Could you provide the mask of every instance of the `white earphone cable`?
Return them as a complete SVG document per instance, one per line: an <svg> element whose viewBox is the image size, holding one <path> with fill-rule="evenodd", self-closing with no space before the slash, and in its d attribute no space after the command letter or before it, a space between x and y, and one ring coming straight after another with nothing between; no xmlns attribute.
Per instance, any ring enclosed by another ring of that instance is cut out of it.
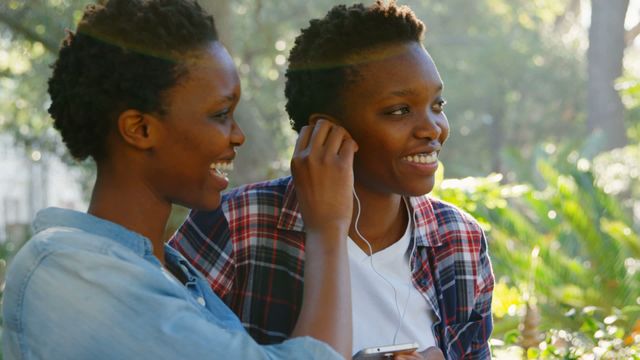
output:
<svg viewBox="0 0 640 360"><path fill-rule="evenodd" d="M403 311L401 313L398 303L398 293L394 285L375 268L373 261L373 252L372 247L368 240L363 236L359 230L358 225L361 213L361 206L360 201L356 193L355 188L353 188L353 194L356 201L357 208L356 209L356 215L354 225L355 232L366 244L369 250L369 257L371 269L393 289L395 305L398 315L398 325L395 331L392 344L396 344L397 336L402 325L406 312L411 293L411 282L409 285L408 292ZM409 256L410 268L410 272L413 273L413 257L416 247L415 241L413 241L412 249ZM414 210L410 219L409 227L412 228L412 226L415 222L415 210ZM410 213L408 204L405 199L405 206L409 214Z"/></svg>

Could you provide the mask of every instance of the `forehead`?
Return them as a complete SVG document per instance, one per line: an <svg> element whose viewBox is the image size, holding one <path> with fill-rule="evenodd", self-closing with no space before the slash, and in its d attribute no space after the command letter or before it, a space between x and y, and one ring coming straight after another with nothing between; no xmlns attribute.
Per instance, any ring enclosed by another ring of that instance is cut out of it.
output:
<svg viewBox="0 0 640 360"><path fill-rule="evenodd" d="M191 51L183 56L182 62L186 72L185 80L192 82L208 82L213 78L219 81L226 82L232 82L238 79L236 68L233 60L223 45L218 42L214 42L205 47L198 50Z"/></svg>
<svg viewBox="0 0 640 360"><path fill-rule="evenodd" d="M348 60L355 71L355 76L347 87L345 95L356 92L360 95L371 97L382 95L387 92L399 91L403 89L421 89L426 90L439 88L443 83L431 57L423 46L415 41L409 43L388 45L357 54Z"/></svg>
<svg viewBox="0 0 640 360"><path fill-rule="evenodd" d="M240 81L233 60L221 43L215 42L204 48L190 52L182 56L183 76L169 93L171 94L170 98L171 105L181 104L185 106L200 106L214 102L221 102L226 99L239 97L240 87Z"/></svg>

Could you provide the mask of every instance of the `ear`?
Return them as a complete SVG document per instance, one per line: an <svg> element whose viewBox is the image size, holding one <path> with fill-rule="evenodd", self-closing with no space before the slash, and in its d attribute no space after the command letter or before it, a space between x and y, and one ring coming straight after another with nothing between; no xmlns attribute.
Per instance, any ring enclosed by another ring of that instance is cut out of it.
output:
<svg viewBox="0 0 640 360"><path fill-rule="evenodd" d="M143 113L137 110L129 109L121 113L118 118L118 130L119 134L125 142L134 147L141 150L147 150L154 146L157 141L157 129L156 129L158 120L153 116L149 114Z"/></svg>
<svg viewBox="0 0 640 360"><path fill-rule="evenodd" d="M314 127L318 120L323 119L327 120L335 124L340 125L342 126L340 121L336 118L334 116L322 113L314 113L309 116L309 118L308 122L309 126Z"/></svg>

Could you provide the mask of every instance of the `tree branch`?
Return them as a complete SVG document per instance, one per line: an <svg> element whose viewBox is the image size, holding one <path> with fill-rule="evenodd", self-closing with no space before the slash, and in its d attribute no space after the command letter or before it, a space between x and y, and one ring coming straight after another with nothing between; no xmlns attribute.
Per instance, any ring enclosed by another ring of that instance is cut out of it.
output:
<svg viewBox="0 0 640 360"><path fill-rule="evenodd" d="M630 46L634 41L639 34L640 36L640 22L637 23L637 24L625 32L625 46Z"/></svg>
<svg viewBox="0 0 640 360"><path fill-rule="evenodd" d="M41 42L47 50L54 53L58 51L59 45L58 43L39 34L33 30L29 28L22 23L3 11L0 11L0 23L4 23L6 25L15 33L19 34L23 36L29 40L36 42Z"/></svg>

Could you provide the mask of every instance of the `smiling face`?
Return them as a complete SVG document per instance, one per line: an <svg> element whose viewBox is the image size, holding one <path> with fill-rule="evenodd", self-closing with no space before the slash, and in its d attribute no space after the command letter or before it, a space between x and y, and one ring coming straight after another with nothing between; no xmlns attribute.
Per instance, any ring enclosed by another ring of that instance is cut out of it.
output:
<svg viewBox="0 0 640 360"><path fill-rule="evenodd" d="M232 168L232 161L235 156L235 148L244 142L244 135L233 118L233 113L240 97L240 84L234 63L227 51L220 43L214 42L207 48L190 54L186 67L186 73L175 86L165 93L165 113L158 116L158 143L149 154L151 166L147 174L148 181L152 182L158 196L172 203L180 204L190 208L205 209L213 209L220 205L220 192L229 185L224 172Z"/></svg>
<svg viewBox="0 0 640 360"><path fill-rule="evenodd" d="M370 61L357 66L357 75L342 91L340 118L338 122L347 129L359 146L354 161L355 184L358 189L381 194L399 194L405 196L416 196L426 194L433 189L439 151L449 135L449 125L443 110L442 81L433 61L422 45L416 42L386 46L364 54Z"/></svg>

